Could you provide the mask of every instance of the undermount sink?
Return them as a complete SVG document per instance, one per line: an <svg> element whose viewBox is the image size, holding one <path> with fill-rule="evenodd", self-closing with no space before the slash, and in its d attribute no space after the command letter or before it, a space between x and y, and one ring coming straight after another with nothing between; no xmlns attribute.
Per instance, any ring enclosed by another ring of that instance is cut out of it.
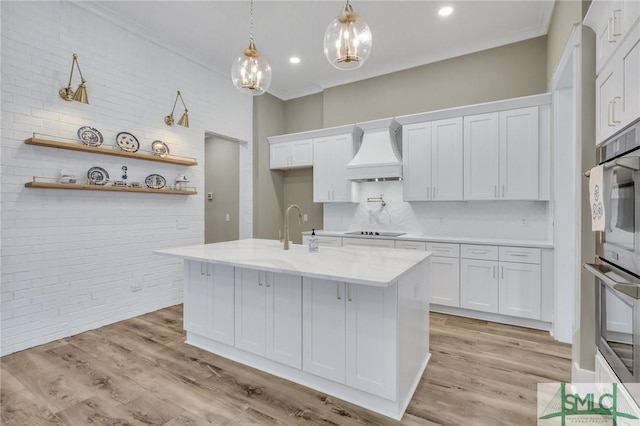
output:
<svg viewBox="0 0 640 426"><path fill-rule="evenodd" d="M352 231L350 232L346 232L345 235L354 235L366 237L374 237L378 236L387 237L396 237L401 236L406 234L402 232L394 232L372 231Z"/></svg>

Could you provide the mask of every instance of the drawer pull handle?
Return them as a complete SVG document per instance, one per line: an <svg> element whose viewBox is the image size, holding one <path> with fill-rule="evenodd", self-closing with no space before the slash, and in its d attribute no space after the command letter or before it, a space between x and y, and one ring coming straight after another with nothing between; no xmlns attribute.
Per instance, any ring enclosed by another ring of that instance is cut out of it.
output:
<svg viewBox="0 0 640 426"><path fill-rule="evenodd" d="M471 253L478 254L487 254L488 252L488 250L470 250Z"/></svg>
<svg viewBox="0 0 640 426"><path fill-rule="evenodd" d="M340 295L340 287L339 283L336 283L337 300L341 300L342 299Z"/></svg>
<svg viewBox="0 0 640 426"><path fill-rule="evenodd" d="M351 292L351 286L347 283L346 285L347 289L347 293L348 301L350 302L352 301Z"/></svg>
<svg viewBox="0 0 640 426"><path fill-rule="evenodd" d="M512 256L523 257L528 257L529 255L530 254L524 253L510 252L511 257Z"/></svg>

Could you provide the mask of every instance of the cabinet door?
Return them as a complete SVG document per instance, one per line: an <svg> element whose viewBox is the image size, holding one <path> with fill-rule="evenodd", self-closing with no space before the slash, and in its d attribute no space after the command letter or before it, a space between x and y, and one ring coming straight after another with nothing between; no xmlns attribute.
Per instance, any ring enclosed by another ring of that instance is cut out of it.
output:
<svg viewBox="0 0 640 426"><path fill-rule="evenodd" d="M403 127L403 197L404 201L426 201L431 199L431 122L407 125Z"/></svg>
<svg viewBox="0 0 640 426"><path fill-rule="evenodd" d="M628 124L640 117L640 26L629 35L629 39L625 41L621 47L622 51L621 63L622 103L622 125Z"/></svg>
<svg viewBox="0 0 640 426"><path fill-rule="evenodd" d="M289 164L290 158L290 148L289 143L281 143L270 144L270 169L288 168L291 165Z"/></svg>
<svg viewBox="0 0 640 426"><path fill-rule="evenodd" d="M439 257L435 256L431 258L430 281L430 303L449 306L460 307L460 260L456 258Z"/></svg>
<svg viewBox="0 0 640 426"><path fill-rule="evenodd" d="M235 273L235 346L240 349L248 351L261 356L265 356L266 332L265 326L266 314L266 295L264 283L264 273L259 271L241 268L236 268Z"/></svg>
<svg viewBox="0 0 640 426"><path fill-rule="evenodd" d="M397 313L396 296L397 286L382 288L362 285L346 284L347 288L346 309L346 385L392 400L396 400L396 347L396 319Z"/></svg>
<svg viewBox="0 0 640 426"><path fill-rule="evenodd" d="M266 357L298 369L302 368L302 278L287 274L265 273L265 285L267 294L266 305Z"/></svg>
<svg viewBox="0 0 640 426"><path fill-rule="evenodd" d="M613 61L607 65L596 79L596 145L602 142L620 128L621 121L620 117L621 109L620 110L621 99L620 76L618 70L618 62Z"/></svg>
<svg viewBox="0 0 640 426"><path fill-rule="evenodd" d="M332 172L333 167L332 162L332 142L330 138L321 138L313 140L313 201L317 203L327 202L331 201L331 194L333 181Z"/></svg>
<svg viewBox="0 0 640 426"><path fill-rule="evenodd" d="M484 114L464 117L464 200L493 200L498 198L497 188L498 184L499 162L499 139L498 135L499 129L498 113Z"/></svg>
<svg viewBox="0 0 640 426"><path fill-rule="evenodd" d="M290 157L291 155L290 165L294 167L312 166L313 162L313 139L307 139L305 140L295 141L290 143Z"/></svg>
<svg viewBox="0 0 640 426"><path fill-rule="evenodd" d="M499 295L499 313L509 315L533 319L540 319L541 284L540 265L502 262L500 264Z"/></svg>
<svg viewBox="0 0 640 426"><path fill-rule="evenodd" d="M361 238L344 237L342 243L342 247L354 246L377 247L391 248L395 248L395 244L394 240L390 239Z"/></svg>
<svg viewBox="0 0 640 426"><path fill-rule="evenodd" d="M303 282L303 370L321 377L345 384L345 284L340 282L304 277Z"/></svg>
<svg viewBox="0 0 640 426"><path fill-rule="evenodd" d="M234 345L234 267L210 264L203 262L187 261L189 273L185 288L184 297L185 304L184 311L184 328L188 331L230 345Z"/></svg>
<svg viewBox="0 0 640 426"><path fill-rule="evenodd" d="M495 313L498 313L498 284L497 271L498 263L494 261L477 260L469 259L460 259L460 306L463 308Z"/></svg>
<svg viewBox="0 0 640 426"><path fill-rule="evenodd" d="M538 131L539 127L538 112L538 107L531 107L500 112L500 171L499 175L500 183L500 191L499 198L514 200L538 200L538 142L539 138Z"/></svg>
<svg viewBox="0 0 640 426"><path fill-rule="evenodd" d="M596 31L596 71L600 70L609 59L618 45L622 37L622 26L623 24L621 14L622 1L618 0L609 0L600 2L600 8L599 25Z"/></svg>
<svg viewBox="0 0 640 426"><path fill-rule="evenodd" d="M331 201L338 202L353 202L353 183L347 177L347 165L353 158L355 154L352 137L349 133L348 135L332 137L332 151L333 149L331 180L332 178Z"/></svg>
<svg viewBox="0 0 640 426"><path fill-rule="evenodd" d="M463 200L463 138L462 117L432 122L432 159L431 164L432 200ZM429 169L429 163L424 163L423 167Z"/></svg>

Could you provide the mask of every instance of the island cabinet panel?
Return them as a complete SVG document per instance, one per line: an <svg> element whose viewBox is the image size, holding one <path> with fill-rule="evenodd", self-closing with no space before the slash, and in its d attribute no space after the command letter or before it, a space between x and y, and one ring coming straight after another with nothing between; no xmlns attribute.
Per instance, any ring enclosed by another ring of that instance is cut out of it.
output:
<svg viewBox="0 0 640 426"><path fill-rule="evenodd" d="M299 369L302 368L302 279L293 275L274 273L266 273L266 324L266 356L270 359Z"/></svg>
<svg viewBox="0 0 640 426"><path fill-rule="evenodd" d="M235 347L296 368L301 368L302 323L301 304L301 278L291 275L280 274L241 268L236 268L235 279Z"/></svg>
<svg viewBox="0 0 640 426"><path fill-rule="evenodd" d="M305 277L303 283L303 370L310 373L341 383L345 383L345 354L346 328L345 297L345 284L341 282Z"/></svg>
<svg viewBox="0 0 640 426"><path fill-rule="evenodd" d="M397 395L396 376L396 362L397 286L383 288L351 284L347 283L346 314L346 385L395 401Z"/></svg>
<svg viewBox="0 0 640 426"><path fill-rule="evenodd" d="M233 267L194 261L185 261L185 274L188 278L185 282L184 301L185 305L184 314L184 329L190 332L230 345L234 344L234 319L233 307L234 293L233 289L234 271Z"/></svg>
<svg viewBox="0 0 640 426"><path fill-rule="evenodd" d="M375 287L304 277L303 292L303 370L394 401L397 395L396 376L396 364L397 286L385 287Z"/></svg>
<svg viewBox="0 0 640 426"><path fill-rule="evenodd" d="M266 331L265 327L266 311L265 272L260 271L240 268L236 268L235 279L235 347L258 355L265 356L266 352Z"/></svg>

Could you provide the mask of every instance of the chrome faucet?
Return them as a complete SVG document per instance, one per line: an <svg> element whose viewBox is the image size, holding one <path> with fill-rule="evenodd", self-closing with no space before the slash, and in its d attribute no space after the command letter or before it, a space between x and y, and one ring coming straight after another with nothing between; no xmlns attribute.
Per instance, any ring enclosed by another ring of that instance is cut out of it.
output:
<svg viewBox="0 0 640 426"><path fill-rule="evenodd" d="M289 237L290 233L289 228L289 214L291 209L294 208L298 210L299 222L300 226L302 223L302 212L300 207L296 204L291 204L287 209L284 218L284 250L289 250Z"/></svg>

